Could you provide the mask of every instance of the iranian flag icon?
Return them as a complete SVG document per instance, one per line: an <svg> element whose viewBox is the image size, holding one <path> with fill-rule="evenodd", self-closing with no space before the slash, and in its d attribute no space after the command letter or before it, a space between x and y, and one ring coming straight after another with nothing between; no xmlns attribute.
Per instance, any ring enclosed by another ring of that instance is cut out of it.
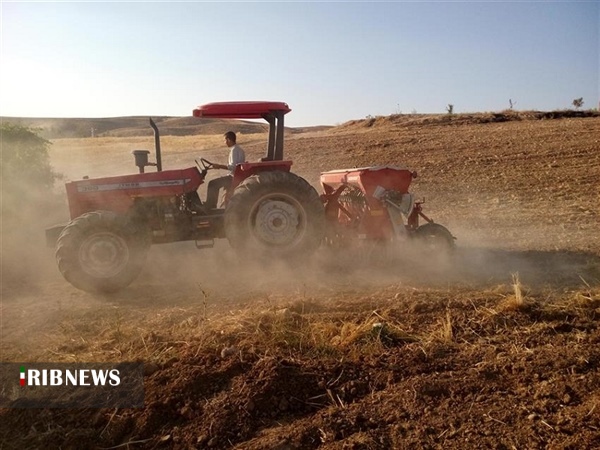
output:
<svg viewBox="0 0 600 450"><path fill-rule="evenodd" d="M20 384L21 386L25 386L25 379L26 375L25 372L25 368L26 367L22 366L20 368Z"/></svg>

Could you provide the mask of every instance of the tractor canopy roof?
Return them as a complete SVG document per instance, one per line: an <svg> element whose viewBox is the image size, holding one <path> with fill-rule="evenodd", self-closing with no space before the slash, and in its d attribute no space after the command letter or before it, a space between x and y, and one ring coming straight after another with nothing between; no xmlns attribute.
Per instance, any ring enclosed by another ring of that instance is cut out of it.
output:
<svg viewBox="0 0 600 450"><path fill-rule="evenodd" d="M218 118L249 119L264 118L269 115L273 114L278 115L282 115L292 111L285 102L261 101L240 101L238 102L215 102L202 105L193 110L193 117Z"/></svg>

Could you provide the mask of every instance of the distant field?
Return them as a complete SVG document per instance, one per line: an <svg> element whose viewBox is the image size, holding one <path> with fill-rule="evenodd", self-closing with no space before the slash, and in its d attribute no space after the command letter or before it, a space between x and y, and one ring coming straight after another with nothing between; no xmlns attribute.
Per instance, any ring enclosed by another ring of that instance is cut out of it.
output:
<svg viewBox="0 0 600 450"><path fill-rule="evenodd" d="M123 138L145 136L153 136L153 131L149 124L149 117L136 117L94 118L85 119L81 118L29 118L1 117L3 121L17 124L38 129L40 135L48 139L100 137L118 137ZM222 134L233 128L237 132L248 134L262 133L268 130L268 124L261 121L227 120L215 119L203 119L192 117L168 117L160 116L151 118L158 124L162 136L184 136ZM331 127L323 126L295 128L287 128L289 132L301 132L309 130L323 130Z"/></svg>

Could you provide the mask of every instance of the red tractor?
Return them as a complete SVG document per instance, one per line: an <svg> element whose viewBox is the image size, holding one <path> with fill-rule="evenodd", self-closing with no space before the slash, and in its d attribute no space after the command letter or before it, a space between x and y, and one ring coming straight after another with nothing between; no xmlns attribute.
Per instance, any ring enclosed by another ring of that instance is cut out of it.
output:
<svg viewBox="0 0 600 450"><path fill-rule="evenodd" d="M196 162L198 167L170 170L162 170L159 133L156 124L150 119L155 135L156 163L148 163L148 150L133 151L139 174L74 181L66 184L71 221L67 224L47 229L46 234L49 245L56 245L56 257L60 273L75 287L92 292L113 292L128 286L141 272L150 245L180 241L195 241L198 248L211 247L215 238L226 238L239 253L287 259L312 253L320 244L325 234L325 218L323 205L317 191L304 179L290 172L292 162L283 160L284 128L284 115L292 110L284 102L222 102L203 105L193 111L193 116L208 118L265 119L270 125L266 156L259 161L239 164L234 171L232 187L225 199L225 208L206 211L197 192L213 164L205 159ZM156 166L157 171L145 173L145 166Z"/></svg>
<svg viewBox="0 0 600 450"><path fill-rule="evenodd" d="M325 193L320 196L306 180L290 172L292 161L283 160L284 115L291 110L284 102L222 102L203 105L193 111L193 116L206 118L265 119L270 125L266 156L259 162L244 162L235 168L231 189L225 194L225 208L207 210L197 192L213 165L204 158L197 162L197 167L162 171L159 131L155 123L150 119L155 135L156 163L149 163L147 150L133 150L138 174L74 181L66 184L71 222L45 230L49 245L55 246L58 266L65 279L78 288L92 292L113 292L128 286L142 270L150 244L194 240L198 248L212 247L216 238L226 238L239 254L286 259L311 255L324 241L335 247L362 240L388 243L418 237L436 249L453 247L454 239L448 230L426 217L408 189L416 173L394 167L374 167L324 172L320 179ZM156 166L156 172L145 173L146 166ZM419 227L419 218L428 222Z"/></svg>

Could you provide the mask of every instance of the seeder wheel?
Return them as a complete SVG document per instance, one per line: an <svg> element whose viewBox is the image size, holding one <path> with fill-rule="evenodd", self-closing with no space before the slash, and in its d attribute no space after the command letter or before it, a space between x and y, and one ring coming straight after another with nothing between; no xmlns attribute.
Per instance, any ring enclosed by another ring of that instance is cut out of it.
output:
<svg viewBox="0 0 600 450"><path fill-rule="evenodd" d="M416 238L424 247L426 252L432 254L436 253L441 254L446 254L452 252L455 248L455 239L448 229L441 225L436 223L426 223L415 230Z"/></svg>

